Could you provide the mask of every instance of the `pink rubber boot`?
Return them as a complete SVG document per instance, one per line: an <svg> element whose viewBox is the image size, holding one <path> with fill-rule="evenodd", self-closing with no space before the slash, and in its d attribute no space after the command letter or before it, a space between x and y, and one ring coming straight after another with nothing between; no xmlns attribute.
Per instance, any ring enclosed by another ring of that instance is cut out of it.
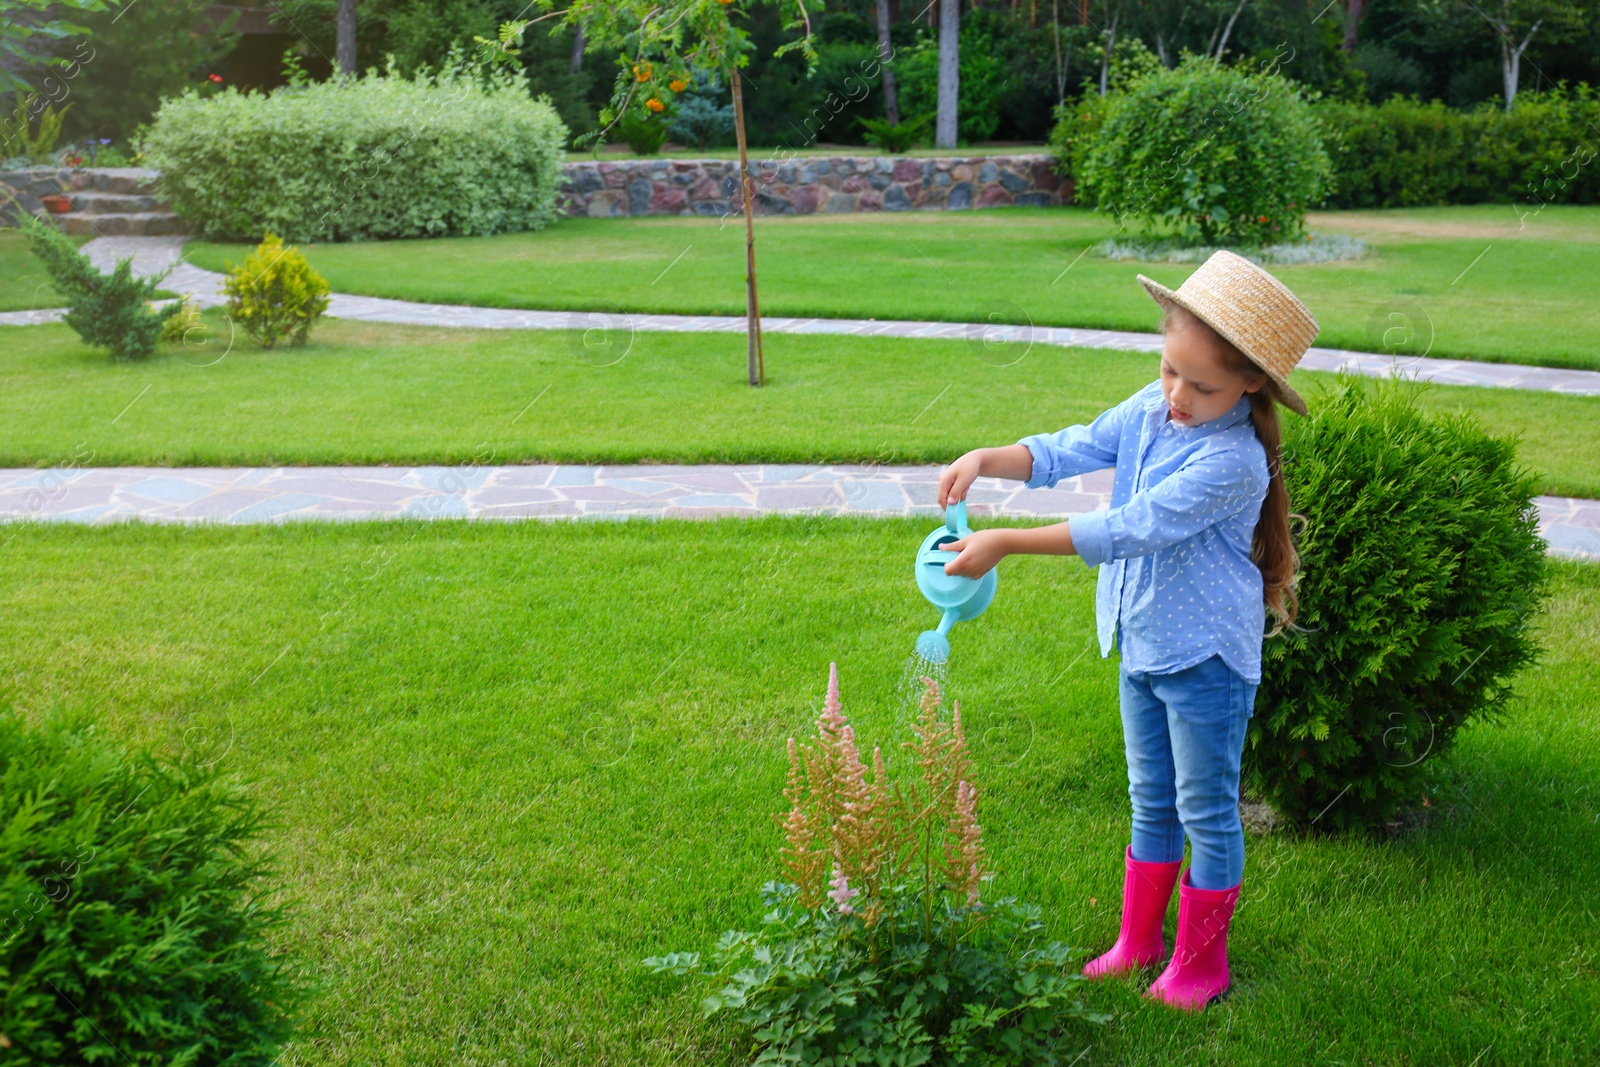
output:
<svg viewBox="0 0 1600 1067"><path fill-rule="evenodd" d="M1091 978L1128 972L1138 967L1155 965L1161 961L1165 949L1162 925L1182 861L1162 862L1144 862L1133 859L1130 844L1125 851L1125 879L1120 933L1112 949L1086 964L1083 974Z"/></svg>
<svg viewBox="0 0 1600 1067"><path fill-rule="evenodd" d="M1228 930L1241 886L1223 890L1205 890L1192 887L1187 869L1179 884L1179 918L1173 955L1166 968L1144 995L1181 1009L1201 1011L1230 986L1226 947Z"/></svg>

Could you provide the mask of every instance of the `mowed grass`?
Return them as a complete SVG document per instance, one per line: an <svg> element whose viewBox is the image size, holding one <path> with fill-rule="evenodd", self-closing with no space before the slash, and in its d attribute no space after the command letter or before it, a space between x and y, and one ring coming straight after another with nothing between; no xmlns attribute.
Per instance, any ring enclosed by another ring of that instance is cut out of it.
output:
<svg viewBox="0 0 1600 1067"><path fill-rule="evenodd" d="M54 288L39 258L32 253L26 236L14 229L0 229L0 312L30 310L64 306L65 300ZM91 238L82 236L73 236L68 239L80 247Z"/></svg>
<svg viewBox="0 0 1600 1067"><path fill-rule="evenodd" d="M262 351L240 335L228 349L226 324L213 312L207 343L169 344L148 363L119 364L83 344L63 324L0 329L0 466L97 465L196 466L565 462L837 462L942 463L975 446L1011 443L1024 435L1089 421L1158 376L1158 358L1151 354L1019 345L991 347L959 341L768 335L766 388L746 385L744 338L738 336L463 330L324 320L306 348ZM1420 394L1431 408L1472 411L1496 432L1522 434L1524 461L1539 472L1544 492L1600 498L1600 398L1487 388L1427 387ZM1334 376L1301 372L1293 380L1312 401Z"/></svg>
<svg viewBox="0 0 1600 1067"><path fill-rule="evenodd" d="M9 527L0 561L0 696L33 721L54 705L90 711L112 735L207 761L246 779L282 820L271 842L299 914L281 942L323 987L283 1065L740 1064L748 1051L736 1029L700 1019L695 988L642 972L638 959L668 950L707 950L723 930L760 921L759 884L776 875L785 738L811 729L833 660L858 734L901 767L910 709L899 683L916 633L933 620L907 571L923 522L774 518L703 523L398 523L222 527ZM1558 563L1553 604L1536 625L1548 655L1519 678L1506 724L1466 729L1421 824L1396 837L1251 835L1230 952L1234 992L1202 1017L1179 1015L1141 1001L1139 981L1089 986L1090 1003L1117 1016L1081 1063L1579 1064L1600 1061L1600 925L1592 887L1599 866L1600 568ZM955 630L949 694L960 701L974 758L995 894L1015 894L1042 905L1050 934L1091 954L1115 938L1129 816L1113 663L1093 650L1093 574L1077 562L1038 557L1007 560L991 610Z"/></svg>
<svg viewBox="0 0 1600 1067"><path fill-rule="evenodd" d="M1322 328L1317 343L1328 347L1600 369L1600 207L1548 207L1535 215L1507 204L1369 212L1332 212L1312 215L1312 231L1362 237L1374 250L1362 260L1270 268L1312 309ZM1135 279L1140 272L1176 288L1193 266L1107 261L1089 249L1118 232L1114 223L1080 208L1011 208L966 212L920 212L761 218L756 224L761 307L767 315L1016 323L1153 330L1159 311ZM302 250L336 291L441 303L520 308L735 315L744 313L744 229L739 219L668 218L561 220L545 231L480 237L305 246ZM185 253L198 266L219 270L246 257L247 246L190 242Z"/></svg>

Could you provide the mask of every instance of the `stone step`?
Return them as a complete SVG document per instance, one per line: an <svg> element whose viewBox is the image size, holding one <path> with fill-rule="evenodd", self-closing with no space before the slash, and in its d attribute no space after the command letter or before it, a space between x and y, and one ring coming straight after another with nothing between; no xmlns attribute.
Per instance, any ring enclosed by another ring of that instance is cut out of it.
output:
<svg viewBox="0 0 1600 1067"><path fill-rule="evenodd" d="M175 215L165 212L136 212L88 215L76 212L52 217L59 229L69 235L106 236L158 236L181 235L187 232L183 222Z"/></svg>
<svg viewBox="0 0 1600 1067"><path fill-rule="evenodd" d="M145 212L168 212L166 206L162 204L156 195L142 195L88 191L75 191L68 194L73 212L91 215L121 214Z"/></svg>
<svg viewBox="0 0 1600 1067"><path fill-rule="evenodd" d="M88 191L127 195L157 195L156 181L159 177L159 171L147 168L97 168L78 171L71 176L71 190L76 191Z"/></svg>

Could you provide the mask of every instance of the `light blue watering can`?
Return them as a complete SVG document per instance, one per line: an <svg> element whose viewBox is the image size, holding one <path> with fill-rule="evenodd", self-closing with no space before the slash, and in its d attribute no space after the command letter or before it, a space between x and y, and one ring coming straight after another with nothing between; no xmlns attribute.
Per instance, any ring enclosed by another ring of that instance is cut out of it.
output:
<svg viewBox="0 0 1600 1067"><path fill-rule="evenodd" d="M944 524L927 535L917 553L915 567L917 585L927 600L943 613L938 628L923 632L916 641L916 653L930 663L944 663L951 651L947 635L954 622L973 619L982 613L994 599L997 583L997 568L992 568L980 579L945 574L944 567L959 554L942 550L940 546L970 536L972 531L968 524L966 502L962 501L947 506Z"/></svg>

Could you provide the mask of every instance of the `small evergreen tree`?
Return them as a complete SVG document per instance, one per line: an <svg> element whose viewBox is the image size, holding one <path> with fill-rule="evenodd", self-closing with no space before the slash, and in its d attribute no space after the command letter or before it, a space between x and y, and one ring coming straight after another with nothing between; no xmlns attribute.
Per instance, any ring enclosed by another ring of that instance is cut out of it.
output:
<svg viewBox="0 0 1600 1067"><path fill-rule="evenodd" d="M145 278L135 278L131 272L132 257L120 258L111 275L100 272L59 230L31 215L21 212L19 221L30 242L30 249L41 259L57 291L66 299L69 309L63 320L88 344L108 348L116 360L143 360L153 352L167 320L183 309L180 301L155 309L149 302L171 268Z"/></svg>

